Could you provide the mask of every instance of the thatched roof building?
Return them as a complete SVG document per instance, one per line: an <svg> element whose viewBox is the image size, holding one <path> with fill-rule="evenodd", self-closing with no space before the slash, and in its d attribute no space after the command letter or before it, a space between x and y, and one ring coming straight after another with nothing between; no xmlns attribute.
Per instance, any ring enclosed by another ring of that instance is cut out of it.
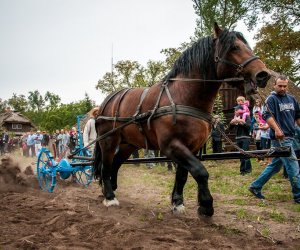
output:
<svg viewBox="0 0 300 250"><path fill-rule="evenodd" d="M26 117L19 112L14 112L9 109L5 112L0 114L0 129L1 131L5 129L9 132L13 133L17 136L20 136L27 132L32 131L30 130L35 129L35 125Z"/></svg>

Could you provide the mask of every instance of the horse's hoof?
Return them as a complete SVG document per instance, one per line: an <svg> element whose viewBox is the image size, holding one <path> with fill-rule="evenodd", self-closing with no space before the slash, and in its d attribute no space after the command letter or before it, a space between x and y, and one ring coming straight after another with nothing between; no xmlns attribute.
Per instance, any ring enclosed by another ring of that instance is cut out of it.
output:
<svg viewBox="0 0 300 250"><path fill-rule="evenodd" d="M172 210L173 214L181 214L185 213L185 206L182 204L178 205L173 205Z"/></svg>
<svg viewBox="0 0 300 250"><path fill-rule="evenodd" d="M198 209L198 215L201 216L206 216L210 217L213 216L214 212L214 208L212 207L208 207L210 208L199 206Z"/></svg>
<svg viewBox="0 0 300 250"><path fill-rule="evenodd" d="M115 197L113 200L109 200L105 199L103 201L104 206L108 207L113 206L119 206L119 202Z"/></svg>

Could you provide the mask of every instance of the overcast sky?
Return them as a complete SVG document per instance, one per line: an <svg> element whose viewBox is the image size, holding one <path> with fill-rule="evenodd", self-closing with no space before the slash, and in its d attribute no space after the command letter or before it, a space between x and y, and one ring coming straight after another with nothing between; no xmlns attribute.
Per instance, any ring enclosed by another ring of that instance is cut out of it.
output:
<svg viewBox="0 0 300 250"><path fill-rule="evenodd" d="M148 60L161 60L165 57L159 52L164 48L177 47L183 42L187 42L194 32L196 24L196 17L191 0L0 0L0 98L6 100L16 94L23 94L27 97L29 91L37 90L44 95L47 90L60 96L63 103L67 103L83 99L85 91L99 105L103 99L103 95L95 87L99 79L107 72L111 70L111 59L113 53L113 61L126 60L135 60L145 66ZM250 44L252 46L253 34L249 34L245 29L239 27Z"/></svg>

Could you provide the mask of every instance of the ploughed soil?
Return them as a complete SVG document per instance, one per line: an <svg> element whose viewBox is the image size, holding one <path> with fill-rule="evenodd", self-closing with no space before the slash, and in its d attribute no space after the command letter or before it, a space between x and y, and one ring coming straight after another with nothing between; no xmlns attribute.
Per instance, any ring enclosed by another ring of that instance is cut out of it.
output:
<svg viewBox="0 0 300 250"><path fill-rule="evenodd" d="M35 166L33 162L29 164L19 159L19 163L8 157L3 157L0 163L0 249L300 249L300 227L299 222L276 222L276 220L265 221L264 225L257 220L249 218L239 218L231 212L239 206L224 202L232 197L223 195L213 194L215 201L215 215L211 218L199 218L197 214L197 206L195 198L186 200L186 213L179 215L172 214L169 203L169 193L156 185L152 185L140 178L146 173L154 174L154 180L157 173L144 167L124 166L120 169L117 196L121 206L107 208L103 206L99 187L95 181L86 189L69 180L59 180L53 193L48 193L39 189L34 172ZM264 208L258 206L255 200L252 206L242 208L260 214L264 214ZM175 174L165 172L166 176ZM287 204L277 204L283 207Z"/></svg>

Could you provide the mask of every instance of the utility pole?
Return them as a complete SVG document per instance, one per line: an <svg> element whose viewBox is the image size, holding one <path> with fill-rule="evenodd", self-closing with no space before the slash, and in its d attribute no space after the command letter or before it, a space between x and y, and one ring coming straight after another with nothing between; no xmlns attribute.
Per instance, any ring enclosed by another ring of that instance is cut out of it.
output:
<svg viewBox="0 0 300 250"><path fill-rule="evenodd" d="M113 44L112 42L111 51L111 81L112 87L114 90L115 91L116 90L114 84L114 77L113 72L114 68L113 59Z"/></svg>

